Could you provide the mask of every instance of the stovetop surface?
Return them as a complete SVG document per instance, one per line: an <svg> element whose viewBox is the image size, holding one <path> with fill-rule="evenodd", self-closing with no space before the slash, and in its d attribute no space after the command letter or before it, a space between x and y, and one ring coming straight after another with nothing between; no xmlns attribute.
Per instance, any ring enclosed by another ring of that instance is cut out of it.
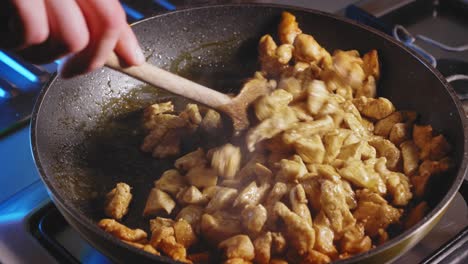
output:
<svg viewBox="0 0 468 264"><path fill-rule="evenodd" d="M20 241L31 239L35 241L35 250L31 249L29 253L31 259L43 259L46 264L55 261L63 263L61 256L51 255L41 251L45 244L39 241L45 237L50 241L56 241L66 252L65 262L74 263L107 263L107 259L91 247L65 222L60 222L60 216L48 198L46 190L40 181L30 151L28 117L30 110L23 104L16 106L7 98L2 98L2 88L9 92L19 90L19 94L27 94L22 101L34 99L34 95L57 68L57 63L37 67L26 64L11 54L0 52L0 110L6 109L11 115L4 119L3 111L0 123L0 133L7 131L0 138L0 156L2 171L0 178L0 262L9 263L24 263L25 258L14 255L25 251L19 243L10 243L21 236L16 232L24 232L24 226L29 226ZM466 226L468 215L467 205L458 194L447 213L433 231L409 253L397 259L394 263L415 263L420 261ZM467 27L461 22L446 14L439 13L435 16L431 13L430 15L420 16L418 20L398 21L414 34L422 34L430 36L437 40L444 40L446 44L455 45L468 43ZM234 1L179 1L147 0L131 1L124 1L127 13L132 20L140 19L153 13L171 9L183 5L195 3L232 2ZM293 1L253 1L257 2L272 2L310 7L330 12L336 12L355 2L351 0L329 1L324 2L303 0ZM430 52L437 58L454 58L468 61L468 52L454 53L442 51L428 44L417 41L418 45ZM2 127L4 120L22 121L10 131L5 130L6 125ZM23 68L5 59L3 55L9 56ZM63 228L49 228L59 223ZM37 217L33 222L31 216ZM30 74L38 77L33 79ZM55 250L49 248L49 253ZM3 108L6 104L10 108Z"/></svg>

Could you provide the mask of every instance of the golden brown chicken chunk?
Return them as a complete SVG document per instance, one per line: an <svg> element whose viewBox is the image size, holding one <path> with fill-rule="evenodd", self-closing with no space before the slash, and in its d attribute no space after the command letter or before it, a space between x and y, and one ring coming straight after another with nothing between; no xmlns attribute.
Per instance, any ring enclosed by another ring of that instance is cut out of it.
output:
<svg viewBox="0 0 468 264"><path fill-rule="evenodd" d="M315 241L315 232L313 228L308 224L306 220L294 213L281 202L277 202L275 206L275 211L281 218L284 221L286 230L286 235L290 241L291 245L296 251L300 255L306 254L308 252L313 249Z"/></svg>
<svg viewBox="0 0 468 264"><path fill-rule="evenodd" d="M187 185L184 178L183 177L177 170L172 169L164 172L159 179L154 182L154 186L159 189L172 195L175 195L187 186Z"/></svg>
<svg viewBox="0 0 468 264"><path fill-rule="evenodd" d="M131 229L122 224L121 224L113 219L103 219L99 221L98 226L105 231L115 236L120 239L127 241L134 242L138 242L146 239L148 237L147 236L146 232L140 229Z"/></svg>
<svg viewBox="0 0 468 264"><path fill-rule="evenodd" d="M293 44L295 39L298 34L302 33L299 27L295 16L288 12L283 12L282 14L280 23L278 27L278 33L281 43L286 44Z"/></svg>
<svg viewBox="0 0 468 264"><path fill-rule="evenodd" d="M130 191L130 186L125 183L117 183L115 188L110 191L106 196L105 208L105 212L106 216L111 217L117 220L123 219L121 218L128 213L128 208L130 203L132 199L132 195Z"/></svg>
<svg viewBox="0 0 468 264"><path fill-rule="evenodd" d="M267 219L267 211L265 207L263 205L259 204L260 205L247 205L242 211L241 215L242 219L242 223L246 230L253 234L259 233L262 229Z"/></svg>
<svg viewBox="0 0 468 264"><path fill-rule="evenodd" d="M150 215L154 215L162 211L167 212L165 213L170 214L174 208L176 204L169 194L166 193L157 188L156 188L151 189L151 190L146 203L143 214L145 216Z"/></svg>
<svg viewBox="0 0 468 264"><path fill-rule="evenodd" d="M398 222L402 214L402 210L399 210L389 205L387 201L379 195L370 191L366 189L356 191L358 203L358 205L356 209L353 214L357 221L363 224L365 229L366 234L372 237L377 235L380 228L386 229L389 225Z"/></svg>
<svg viewBox="0 0 468 264"><path fill-rule="evenodd" d="M261 264L266 264L270 263L271 253L272 242L273 240L271 232L267 232L257 237L253 242L254 247L255 251L255 262Z"/></svg>
<svg viewBox="0 0 468 264"><path fill-rule="evenodd" d="M221 242L218 246L221 249L225 252L225 256L227 259L236 258L240 258L248 261L253 260L255 255L254 252L254 247L249 237L245 235L236 235Z"/></svg>

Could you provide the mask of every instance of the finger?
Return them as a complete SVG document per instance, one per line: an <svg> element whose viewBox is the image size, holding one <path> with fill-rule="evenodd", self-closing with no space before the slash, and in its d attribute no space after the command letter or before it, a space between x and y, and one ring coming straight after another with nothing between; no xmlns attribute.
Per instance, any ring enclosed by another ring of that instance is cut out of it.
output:
<svg viewBox="0 0 468 264"><path fill-rule="evenodd" d="M20 52L21 55L28 60L34 63L40 64L49 62L59 58L67 54L81 51L88 45L89 39L89 33L85 19L77 3L73 0L45 0L48 17L48 21L50 32L49 38L46 42L39 45L33 46Z"/></svg>
<svg viewBox="0 0 468 264"><path fill-rule="evenodd" d="M49 29L46 10L44 0L37 0L33 1L27 0L12 0L11 2L17 14L11 16L10 27L14 28L11 33L17 36L11 36L13 40L15 37L17 40L13 47L9 48L24 48L33 45L39 44L47 40L49 33Z"/></svg>
<svg viewBox="0 0 468 264"><path fill-rule="evenodd" d="M138 65L142 64L145 60L145 58L137 39L133 31L130 26L126 26L123 30L120 36L115 49L116 54L129 66L134 65Z"/></svg>
<svg viewBox="0 0 468 264"><path fill-rule="evenodd" d="M65 63L61 69L61 73L64 78L69 78L84 73L89 72L103 66L107 58L114 49L123 28L127 26L125 14L118 1L112 0L97 0L93 1L81 0L76 0L83 13L87 22L89 33L90 31L90 41L88 45L84 50L73 56Z"/></svg>

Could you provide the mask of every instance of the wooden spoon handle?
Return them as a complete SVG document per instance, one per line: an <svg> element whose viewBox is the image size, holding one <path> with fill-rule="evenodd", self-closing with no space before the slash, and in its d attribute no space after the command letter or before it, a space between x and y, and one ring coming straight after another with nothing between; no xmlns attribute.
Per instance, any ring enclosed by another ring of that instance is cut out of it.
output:
<svg viewBox="0 0 468 264"><path fill-rule="evenodd" d="M220 106L226 105L231 102L231 98L224 94L211 89L186 79L164 70L145 62L144 64L138 66L126 67L122 66L119 59L115 53L112 53L106 62L106 66L123 73L154 86L161 88L173 93L203 104L218 110L220 110Z"/></svg>

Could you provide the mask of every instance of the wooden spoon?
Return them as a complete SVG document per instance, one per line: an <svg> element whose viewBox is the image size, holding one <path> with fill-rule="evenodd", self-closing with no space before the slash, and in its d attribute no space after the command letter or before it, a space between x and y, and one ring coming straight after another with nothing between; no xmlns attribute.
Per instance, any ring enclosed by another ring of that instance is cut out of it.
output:
<svg viewBox="0 0 468 264"><path fill-rule="evenodd" d="M266 79L253 79L246 83L240 92L236 97L232 98L227 95L201 85L159 68L146 62L138 66L126 67L113 52L106 62L106 66L149 84L166 90L170 92L184 97L225 113L232 119L235 132L239 132L248 128L249 122L247 114L247 110L250 104L259 97L268 93L271 89Z"/></svg>

